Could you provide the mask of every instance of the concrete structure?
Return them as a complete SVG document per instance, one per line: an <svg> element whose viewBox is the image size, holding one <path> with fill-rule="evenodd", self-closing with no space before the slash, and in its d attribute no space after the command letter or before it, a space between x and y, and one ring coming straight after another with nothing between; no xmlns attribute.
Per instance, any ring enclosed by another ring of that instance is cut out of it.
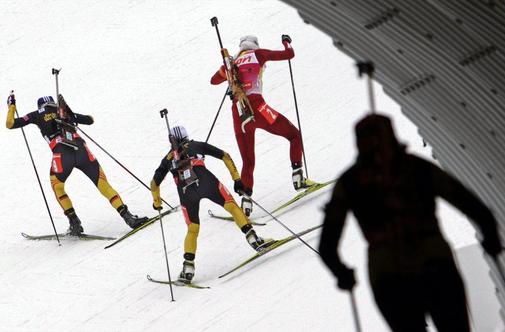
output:
<svg viewBox="0 0 505 332"><path fill-rule="evenodd" d="M476 192L493 210L500 223L502 237L505 221L505 128L505 0L400 0L282 0L297 9L302 19L330 36L339 50L357 60L372 60L376 67L376 80L383 85L384 89L402 108L403 113L416 124L425 142L433 147L434 155L444 167ZM505 303L505 287L495 265L490 261L491 275L497 288L497 296L503 309ZM501 308L500 316L505 317Z"/></svg>

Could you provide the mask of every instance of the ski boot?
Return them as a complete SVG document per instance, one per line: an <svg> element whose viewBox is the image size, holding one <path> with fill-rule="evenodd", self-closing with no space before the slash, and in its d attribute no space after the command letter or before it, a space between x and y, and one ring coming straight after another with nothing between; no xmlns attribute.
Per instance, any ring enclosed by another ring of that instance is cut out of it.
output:
<svg viewBox="0 0 505 332"><path fill-rule="evenodd" d="M73 236L80 236L83 232L83 228L80 220L76 214L74 209L72 208L66 211L65 210L65 214L69 220L70 225L66 233L67 234Z"/></svg>
<svg viewBox="0 0 505 332"><path fill-rule="evenodd" d="M243 210L245 215L248 217L251 215L253 207L251 199L246 197L242 197L241 206L242 210Z"/></svg>
<svg viewBox="0 0 505 332"><path fill-rule="evenodd" d="M249 244L255 251L260 252L274 242L273 241L272 239L262 239L264 238L258 236L255 231L249 223L241 228L242 232L246 233L245 234L246 239Z"/></svg>
<svg viewBox="0 0 505 332"><path fill-rule="evenodd" d="M180 273L178 279L179 282L187 284L191 283L195 273L195 266L194 261L186 260L184 260L183 265L182 271Z"/></svg>
<svg viewBox="0 0 505 332"><path fill-rule="evenodd" d="M315 182L303 176L303 170L301 166L299 167L295 167L298 165L294 165L293 167L292 178L293 185L295 190L300 191L298 190L306 189L314 185L316 183Z"/></svg>
<svg viewBox="0 0 505 332"><path fill-rule="evenodd" d="M120 214L120 215L124 220L128 226L129 226L133 229L140 227L143 224L148 221L148 217L140 217L140 218L136 215L132 215L128 209L127 205L122 205L117 209Z"/></svg>

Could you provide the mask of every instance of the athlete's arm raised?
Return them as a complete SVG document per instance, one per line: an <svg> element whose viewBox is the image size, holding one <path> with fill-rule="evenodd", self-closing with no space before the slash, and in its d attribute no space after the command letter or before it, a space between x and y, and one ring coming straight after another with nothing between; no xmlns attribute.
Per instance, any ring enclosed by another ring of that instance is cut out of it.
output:
<svg viewBox="0 0 505 332"><path fill-rule="evenodd" d="M225 69L223 64L218 71L212 76L211 81L210 81L212 85L217 85L227 81L227 79Z"/></svg>
<svg viewBox="0 0 505 332"><path fill-rule="evenodd" d="M33 122L33 118L34 118L36 112L32 112L27 114L21 118L15 118L16 108L16 102L14 94L11 94L8 98L7 102L8 106L8 110L6 122L6 127L9 129L13 129L23 127Z"/></svg>
<svg viewBox="0 0 505 332"><path fill-rule="evenodd" d="M292 59L295 56L294 51L290 44L290 41L286 40L283 40L284 50L278 51L271 50L265 49L257 49L255 52L257 58L261 66L268 61L279 61Z"/></svg>

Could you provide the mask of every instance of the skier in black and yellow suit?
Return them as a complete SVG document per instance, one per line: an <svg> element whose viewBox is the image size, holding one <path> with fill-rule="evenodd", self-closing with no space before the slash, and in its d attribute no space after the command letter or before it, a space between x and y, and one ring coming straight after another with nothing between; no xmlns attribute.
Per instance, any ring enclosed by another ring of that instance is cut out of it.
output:
<svg viewBox="0 0 505 332"><path fill-rule="evenodd" d="M10 129L20 128L32 123L38 126L44 139L48 142L53 154L50 172L51 185L58 202L69 220L70 226L67 234L74 235L79 235L83 232L83 228L71 201L64 188L66 180L74 168L78 168L89 177L97 187L101 194L107 198L112 206L118 211L121 216L130 227L135 228L148 220L144 217L140 218L131 214L119 195L109 183L100 165L97 160L88 148L85 142L76 132L72 133L75 148L65 144L61 134L57 105L51 96L42 97L37 100L38 110L27 114L20 118L15 118L16 107L14 94L11 94L8 99L9 108L7 116L6 127ZM61 95L59 97L60 107L65 108L71 125L83 124L90 125L94 122L91 116L74 113L68 106Z"/></svg>
<svg viewBox="0 0 505 332"><path fill-rule="evenodd" d="M234 181L234 190L240 194L244 191L240 176L229 154L216 147L204 142L189 140L185 127L177 126L170 131L177 141L179 148L177 152L180 157L178 161L174 161L174 153L172 149L163 160L157 169L151 182L151 189L153 197L153 208L161 211L160 184L170 170L176 184L184 217L187 225L187 232L184 244L184 259L183 268L178 280L187 283L191 282L195 271L194 263L200 224L199 217L199 203L202 198L207 198L223 207L232 215L237 225L245 235L248 242L255 251L261 251L269 242L258 236L247 218L232 196L222 183L205 167L204 156L209 155L222 160L228 169Z"/></svg>

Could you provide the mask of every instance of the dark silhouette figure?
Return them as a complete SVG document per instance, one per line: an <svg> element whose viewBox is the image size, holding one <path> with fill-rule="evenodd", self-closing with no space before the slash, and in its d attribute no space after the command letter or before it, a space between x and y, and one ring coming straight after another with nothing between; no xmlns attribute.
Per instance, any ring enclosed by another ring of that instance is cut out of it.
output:
<svg viewBox="0 0 505 332"><path fill-rule="evenodd" d="M438 331L470 331L464 284L455 263L451 249L441 233L435 213L435 197L441 197L463 212L479 226L483 236L482 246L486 252L494 258L501 252L502 248L496 229L496 221L489 209L457 180L430 162L405 152L405 147L397 142L389 117L374 114L367 116L355 126L359 156L356 161L337 181L330 201L326 206L326 212L319 250L323 261L338 279L338 288L351 291L356 282L353 270L342 263L337 252L337 248L348 210L353 212L368 243L368 259L369 277L375 300L382 314L393 331L426 331L425 315L430 315Z"/></svg>

